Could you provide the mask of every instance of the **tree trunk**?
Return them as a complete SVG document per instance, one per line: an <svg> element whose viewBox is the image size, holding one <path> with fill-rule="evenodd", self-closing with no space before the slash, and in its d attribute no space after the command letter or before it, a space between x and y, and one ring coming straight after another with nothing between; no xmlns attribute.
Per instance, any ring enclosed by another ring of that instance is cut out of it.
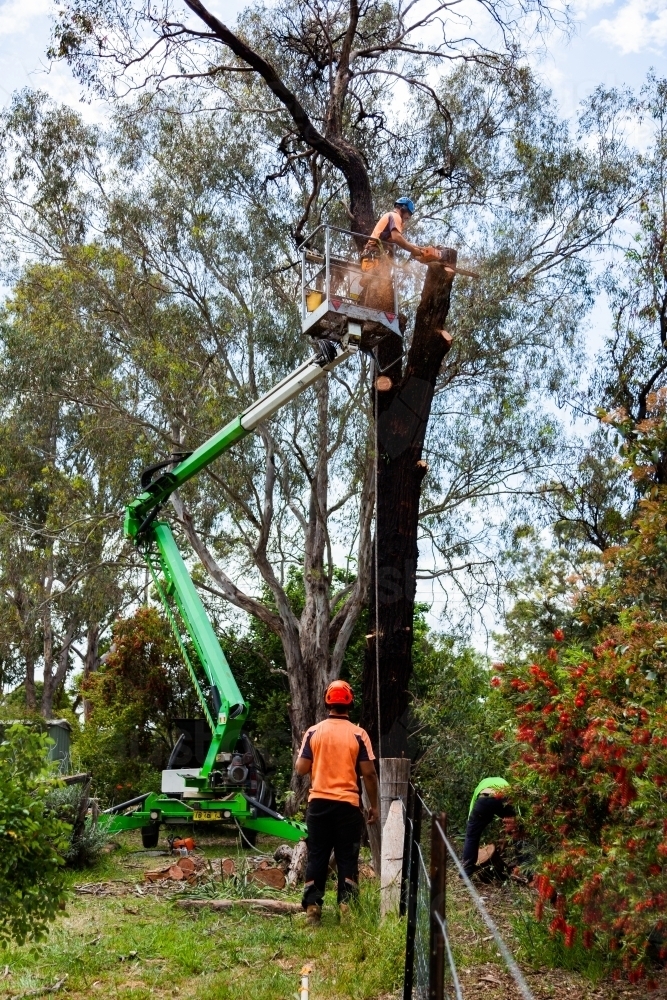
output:
<svg viewBox="0 0 667 1000"><path fill-rule="evenodd" d="M53 703L56 694L66 679L69 667L69 656L75 630L74 624L70 623L67 628L59 654L55 673L53 669L52 632L49 640L51 645L50 664L48 672L46 666L46 637L45 641L45 660L44 683L41 714L46 719L51 718L53 711Z"/></svg>
<svg viewBox="0 0 667 1000"><path fill-rule="evenodd" d="M30 714L36 711L35 667L35 659L33 649L29 648L25 655L26 676L25 683L26 709Z"/></svg>
<svg viewBox="0 0 667 1000"><path fill-rule="evenodd" d="M89 625L87 636L87 643L83 673L83 678L84 684L93 672L96 672L99 666L99 644L100 628L99 623L95 622ZM89 721L92 707L90 701L84 697L83 702L84 723Z"/></svg>
<svg viewBox="0 0 667 1000"><path fill-rule="evenodd" d="M43 688L41 708L41 714L46 719L51 717L53 697L53 640L52 619L50 598L50 585L45 590L44 605L42 618L43 636L43 659L44 663L43 674Z"/></svg>
<svg viewBox="0 0 667 1000"><path fill-rule="evenodd" d="M441 332L449 309L452 278L441 266L433 265L428 268L415 323L415 329L404 372L400 360L400 344L389 338L378 347L378 361L394 384L386 391L376 391L377 459L376 555L371 568L369 631L364 662L362 724L368 731L378 756L397 757L407 753L409 714L408 686L412 671L413 620L418 556L418 527L421 487L427 468L422 459L423 444L437 377L451 343ZM456 252L451 250L447 259L455 264ZM380 684L379 701L377 683L378 673Z"/></svg>

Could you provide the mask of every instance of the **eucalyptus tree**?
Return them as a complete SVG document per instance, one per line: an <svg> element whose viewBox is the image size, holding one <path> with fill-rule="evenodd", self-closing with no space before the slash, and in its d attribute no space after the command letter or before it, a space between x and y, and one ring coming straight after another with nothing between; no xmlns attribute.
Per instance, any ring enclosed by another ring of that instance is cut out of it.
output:
<svg viewBox="0 0 667 1000"><path fill-rule="evenodd" d="M27 709L38 709L45 718L51 717L54 699L78 657L86 673L97 668L99 636L127 600L127 575L118 543L120 535L119 496L124 494L127 474L128 438L113 420L85 410L71 392L78 375L102 384L109 375L93 345L77 335L82 324L63 329L74 299L79 310L87 305L65 270L34 263L27 268L6 306L1 338L0 396L4 413L0 438L2 477L0 484L0 576L3 606L12 610L15 624L12 642L24 664ZM43 684L41 703L36 705L34 675L38 659L42 668Z"/></svg>
<svg viewBox="0 0 667 1000"><path fill-rule="evenodd" d="M646 146L639 159L637 185L641 192L624 232L624 238L618 240L618 254L601 282L607 294L611 313L611 328L598 357L590 384L577 400L581 411L589 416L602 419L626 455L635 455L635 490L637 496L667 483L667 437L653 434L656 423L664 423L667 394L667 79L650 75L639 96L600 91L594 98L596 105L623 110L643 126ZM646 474L639 478L640 467Z"/></svg>
<svg viewBox="0 0 667 1000"><path fill-rule="evenodd" d="M418 180L435 160L448 166L424 186L425 228L436 227L482 260L482 281L459 289L452 314L456 338L444 368L436 357L446 343L437 326L428 327L437 342L408 335L407 375L377 397L377 462L369 422L368 365L321 388L315 403L306 397L174 501L178 517L206 572L202 587L265 622L282 637L289 672L294 740L317 714L322 689L337 670L372 577L371 525L375 476L380 490L378 572L371 586L371 630L364 683L367 726L376 731L375 611L388 660L379 703L385 750L400 742L410 664L418 524L437 555L433 573L465 578L464 592L484 583L494 555L485 539L491 503L510 494L552 456L557 432L541 410L541 399L559 387L577 352L577 322L588 296L584 253L601 240L628 198L623 152L610 144L604 122L588 119L585 147L570 138L541 90L526 73L499 76L484 67L467 67L441 83L441 94L457 111L455 130L420 111L423 128L391 161L401 177ZM48 106L33 94L19 99L5 121L4 221L18 248L50 263L54 280L32 288L40 309L66 338L74 358L106 351L104 377L78 364L56 392L92 417L122 426L124 455L132 469L196 445L294 366L306 348L297 330L291 221L309 204L313 221L341 208L335 172L323 169L315 189L309 172L266 180L276 164L271 148L271 121L262 132L253 118L236 113L234 80L219 85L220 99L232 101L232 111L192 110L186 92L159 107L145 96L122 114L107 135L85 128L72 112ZM307 606L297 615L286 596L285 579L289 565L303 566ZM449 283L433 272L411 311L437 299L440 318L449 302ZM412 504L415 534L397 524L397 544L383 546L381 525ZM350 559L354 569L341 591L335 589L334 562ZM253 596L252 572L258 572L272 595L273 608ZM435 415L425 440L426 421L435 385ZM433 369L420 381L416 361Z"/></svg>
<svg viewBox="0 0 667 1000"><path fill-rule="evenodd" d="M447 495L423 505L422 490L437 481L436 460L431 462L430 483L424 479L429 462L421 455L435 391L442 390L440 402L462 412L452 384L471 386L467 397L498 391L486 382L486 355L479 333L497 338L502 326L507 357L525 359L524 376L534 383L531 369L548 370L550 349L570 320L555 319L555 330L548 330L548 312L564 313L562 291L584 274L570 263L596 241L622 209L616 151L603 140L591 154L569 143L548 109L539 123L544 97L517 63L517 44L527 23L539 29L554 19L553 9L541 1L512 4L485 1L473 6L473 31L451 2L380 3L375 0L280 3L248 11L234 31L198 0L164 0L158 4L69 0L61 6L52 53L68 60L83 81L116 98L140 88L159 106L174 79L188 81L192 113L206 107L251 121L274 158L265 175L283 193L292 185L299 192L286 228L296 242L323 213L365 235L371 230L377 201L409 188L419 198L425 228L440 242L457 242L487 257L486 279L478 291L466 290L456 316L464 346L440 374L450 343L441 333L449 310L451 279L443 269L428 269L405 356L399 343L384 342L378 353L378 366L391 372L391 387L375 400L377 427L377 573L371 582L372 616L364 685L365 722L375 735L377 704L387 748L404 708L411 667L412 628L421 512L431 534L440 532L441 573L461 564L443 515L457 504ZM478 452L482 469L468 492L488 494L488 483L525 470L523 459L498 471L492 456ZM488 429L526 401L514 379L513 399L486 420ZM502 300L511 297L516 321L511 336ZM466 558L461 565L483 574L488 559ZM507 169L497 171L489 158L502 147ZM467 417L462 414L453 436L465 433ZM382 676L380 698L374 692L378 669ZM465 453L471 458L478 444L471 439ZM516 130L521 140L513 144L508 129ZM494 377L509 365L493 364ZM466 68L450 74L457 62Z"/></svg>

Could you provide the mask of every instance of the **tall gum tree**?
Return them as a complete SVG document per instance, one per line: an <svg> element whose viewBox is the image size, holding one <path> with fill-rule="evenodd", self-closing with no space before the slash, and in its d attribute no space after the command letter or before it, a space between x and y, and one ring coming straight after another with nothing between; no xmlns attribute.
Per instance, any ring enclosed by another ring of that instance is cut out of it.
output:
<svg viewBox="0 0 667 1000"><path fill-rule="evenodd" d="M199 0L137 5L96 0L70 0L62 6L51 52L72 65L82 80L117 94L122 86L160 88L176 76L214 85L227 75L258 78L269 91L282 134L278 139L283 171L302 158L310 163L314 186L294 233L301 235L316 196L323 162L343 176L349 196L348 223L356 233L369 234L376 218L369 166L372 146L392 144L392 127L378 97L389 82L399 81L412 94L423 99L449 130L452 116L430 83L430 69L462 59L507 69L523 16L530 14L537 26L553 19L552 9L542 0L522 0L515 4L482 0L476 6L487 27L498 27L503 51L491 52L468 35L468 26L451 0L387 4L372 0L322 0L315 4L300 1L249 14L234 32ZM407 364L403 363L400 347L387 346L379 353L392 367L392 388L377 405L378 436L377 484L382 500L377 509L376 551L382 553L382 566L376 565L371 589L373 614L364 675L364 721L377 743L381 727L388 753L406 749L398 719L405 714L411 670L412 629L418 556L419 500L425 465L421 456L436 380L451 342L441 332L450 306L451 273L432 266L422 288ZM301 723L310 721L320 693L316 688L308 702L309 715L299 713ZM324 640L311 652L329 663L328 644ZM377 676L380 680L381 697L372 697ZM283 628L295 630L285 609Z"/></svg>

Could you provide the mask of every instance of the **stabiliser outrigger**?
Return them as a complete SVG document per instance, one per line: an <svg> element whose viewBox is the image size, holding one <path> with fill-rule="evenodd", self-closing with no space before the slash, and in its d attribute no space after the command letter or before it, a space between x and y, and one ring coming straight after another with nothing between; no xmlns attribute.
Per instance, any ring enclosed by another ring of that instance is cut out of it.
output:
<svg viewBox="0 0 667 1000"><path fill-rule="evenodd" d="M322 226L302 246L302 329L315 343L317 353L186 457L176 456L147 470L142 477L142 491L126 508L124 532L143 555L174 632L211 733L211 742L202 767L163 772L162 793L149 793L111 808L103 815L110 833L140 828L145 848L157 846L161 824L174 827L205 821L235 822L251 843L259 832L297 842L307 833L303 824L287 819L244 790L251 755L242 730L249 711L174 538L170 524L159 516L171 495L294 398L361 349L370 350L385 335L398 335L397 313L381 312L362 304L355 290L359 267L354 253L341 248L341 243L357 235ZM193 650L210 686L208 695L202 688L189 651ZM153 482L153 474L170 466Z"/></svg>

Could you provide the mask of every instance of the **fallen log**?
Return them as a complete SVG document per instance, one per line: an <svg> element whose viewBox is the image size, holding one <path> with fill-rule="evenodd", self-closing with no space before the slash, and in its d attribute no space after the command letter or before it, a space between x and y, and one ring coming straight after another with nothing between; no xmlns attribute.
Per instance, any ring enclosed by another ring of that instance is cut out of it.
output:
<svg viewBox="0 0 667 1000"><path fill-rule="evenodd" d="M238 907L278 914L292 914L302 912L301 904L277 900L256 898L246 899L240 898L238 899L178 899L176 905L185 909L201 909L228 910Z"/></svg>

